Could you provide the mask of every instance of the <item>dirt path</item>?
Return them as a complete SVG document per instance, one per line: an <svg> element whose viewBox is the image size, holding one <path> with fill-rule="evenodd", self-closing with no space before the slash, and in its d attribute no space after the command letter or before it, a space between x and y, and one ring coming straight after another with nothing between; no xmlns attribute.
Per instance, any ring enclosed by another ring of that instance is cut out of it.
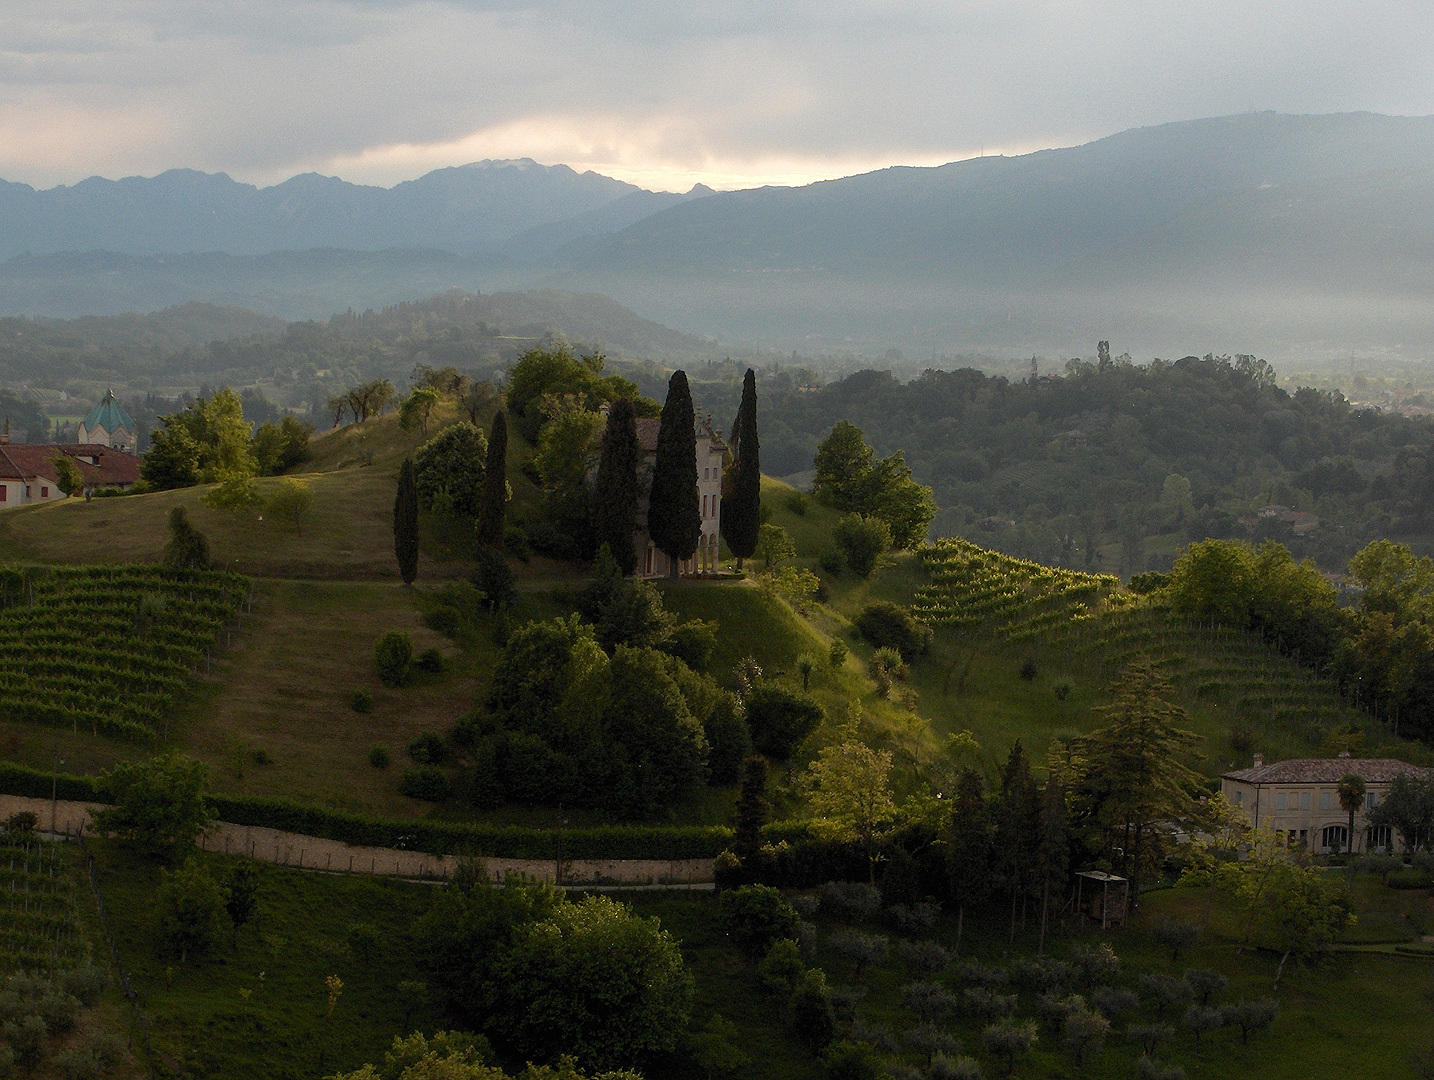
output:
<svg viewBox="0 0 1434 1080"><path fill-rule="evenodd" d="M202 845L206 850L248 855L262 861L316 871L375 874L422 880L447 879L460 864L457 856L438 856L416 851L350 845L342 842L283 831L220 822L217 831L204 838ZM567 887L705 889L713 887L713 859L664 860L565 860L559 867L555 860L524 860L491 858L483 860L491 879L499 880L513 873ZM53 804L48 800L0 794L0 821L22 810L36 814L41 829L51 829L61 835L73 835L89 827L91 810L99 808L79 801L60 800Z"/></svg>

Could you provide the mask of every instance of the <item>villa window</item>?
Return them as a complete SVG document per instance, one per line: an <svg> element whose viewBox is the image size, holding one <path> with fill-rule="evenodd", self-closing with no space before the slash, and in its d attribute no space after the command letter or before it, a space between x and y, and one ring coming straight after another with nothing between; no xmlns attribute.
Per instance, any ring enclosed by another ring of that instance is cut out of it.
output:
<svg viewBox="0 0 1434 1080"><path fill-rule="evenodd" d="M1321 791L1320 810L1330 810L1332 807L1332 797L1331 792L1327 791Z"/></svg>
<svg viewBox="0 0 1434 1080"><path fill-rule="evenodd" d="M8 485L0 485L0 502L6 502L8 495Z"/></svg>
<svg viewBox="0 0 1434 1080"><path fill-rule="evenodd" d="M1391 826L1370 826L1366 829L1365 838L1365 848L1367 852L1373 851L1384 852L1390 851L1392 847L1392 837Z"/></svg>
<svg viewBox="0 0 1434 1080"><path fill-rule="evenodd" d="M1377 792L1366 792L1365 799L1365 806L1366 810L1372 809L1378 805L1379 797Z"/></svg>
<svg viewBox="0 0 1434 1080"><path fill-rule="evenodd" d="M1287 807L1287 796L1285 792L1282 791L1277 793L1276 798L1276 810L1285 810Z"/></svg>
<svg viewBox="0 0 1434 1080"><path fill-rule="evenodd" d="M41 498L49 498L49 490L48 486L41 486Z"/></svg>
<svg viewBox="0 0 1434 1080"><path fill-rule="evenodd" d="M1236 789L1234 793L1234 804L1240 807L1243 803L1243 790Z"/></svg>
<svg viewBox="0 0 1434 1080"><path fill-rule="evenodd" d="M1302 792L1300 795L1300 809L1307 811L1311 809L1311 796L1309 792Z"/></svg>

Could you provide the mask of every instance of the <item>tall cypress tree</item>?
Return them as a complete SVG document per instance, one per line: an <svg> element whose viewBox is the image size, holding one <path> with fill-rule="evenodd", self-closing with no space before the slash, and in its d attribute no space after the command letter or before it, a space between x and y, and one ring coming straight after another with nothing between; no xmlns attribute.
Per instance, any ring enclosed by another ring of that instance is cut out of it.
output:
<svg viewBox="0 0 1434 1080"><path fill-rule="evenodd" d="M494 417L488 442L483 491L481 497L476 533L478 543L497 548L503 544L504 534L505 509L507 497L506 470L506 451L507 435L505 413L500 407Z"/></svg>
<svg viewBox="0 0 1434 1080"><path fill-rule="evenodd" d="M394 548L402 579L406 585L411 585L416 578L418 558L418 502L415 470L411 459L404 459L399 476L393 516Z"/></svg>
<svg viewBox="0 0 1434 1080"><path fill-rule="evenodd" d="M760 466L755 371L748 369L744 381L742 398L735 430L734 462L730 497L725 489L721 506L721 532L741 568L742 560L755 554L760 527Z"/></svg>
<svg viewBox="0 0 1434 1080"><path fill-rule="evenodd" d="M603 436L594 496L597 540L599 545L606 543L610 552L625 575L634 573L637 558L633 540L636 530L639 501L638 484L638 467L643 455L637 434L635 411L630 399L620 398L612 405Z"/></svg>
<svg viewBox="0 0 1434 1080"><path fill-rule="evenodd" d="M669 557L672 577L677 577L679 562L692 557L700 540L702 523L697 482L696 444L694 409L685 372L676 370L670 380L667 398L661 413L648 515L648 532L655 545Z"/></svg>

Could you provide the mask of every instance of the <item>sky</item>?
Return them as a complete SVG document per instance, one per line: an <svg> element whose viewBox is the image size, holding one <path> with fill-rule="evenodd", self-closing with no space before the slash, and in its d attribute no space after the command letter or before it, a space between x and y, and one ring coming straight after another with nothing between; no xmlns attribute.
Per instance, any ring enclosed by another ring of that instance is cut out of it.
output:
<svg viewBox="0 0 1434 1080"><path fill-rule="evenodd" d="M1177 0L949 0L775 0L684 4L663 0L496 0L5 0L0 29L0 178L40 187L188 167L267 185L308 170L385 187L436 168L489 158L525 157L599 172L659 190L803 183L897 164L930 165L973 156L1076 144L1132 127L1248 111L1434 113L1434 4L1372 0Z"/></svg>

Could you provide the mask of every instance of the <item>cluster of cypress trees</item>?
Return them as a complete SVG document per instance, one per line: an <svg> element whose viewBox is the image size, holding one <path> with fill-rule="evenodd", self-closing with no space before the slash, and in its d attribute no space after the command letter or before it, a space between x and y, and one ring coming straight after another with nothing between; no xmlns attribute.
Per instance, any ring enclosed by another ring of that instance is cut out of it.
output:
<svg viewBox="0 0 1434 1080"><path fill-rule="evenodd" d="M669 557L673 577L679 563L693 557L701 540L702 526L697 470L695 412L686 373L679 369L670 377L667 398L661 413L646 527L653 543ZM638 475L644 455L636 430L636 414L631 399L618 398L611 407L602 441L594 494L594 520L599 545L606 544L625 575L635 572L637 555L632 540L638 528L640 496ZM722 537L740 562L755 552L760 524L760 466L755 373L749 368L744 379L742 399L730 442L734 461L722 479ZM477 524L477 540L487 548L500 548L503 542L506 495L506 418L501 408L495 415L488 444L483 493ZM418 549L417 498L411 459L401 469L394 511L395 552L405 584L416 578Z"/></svg>

